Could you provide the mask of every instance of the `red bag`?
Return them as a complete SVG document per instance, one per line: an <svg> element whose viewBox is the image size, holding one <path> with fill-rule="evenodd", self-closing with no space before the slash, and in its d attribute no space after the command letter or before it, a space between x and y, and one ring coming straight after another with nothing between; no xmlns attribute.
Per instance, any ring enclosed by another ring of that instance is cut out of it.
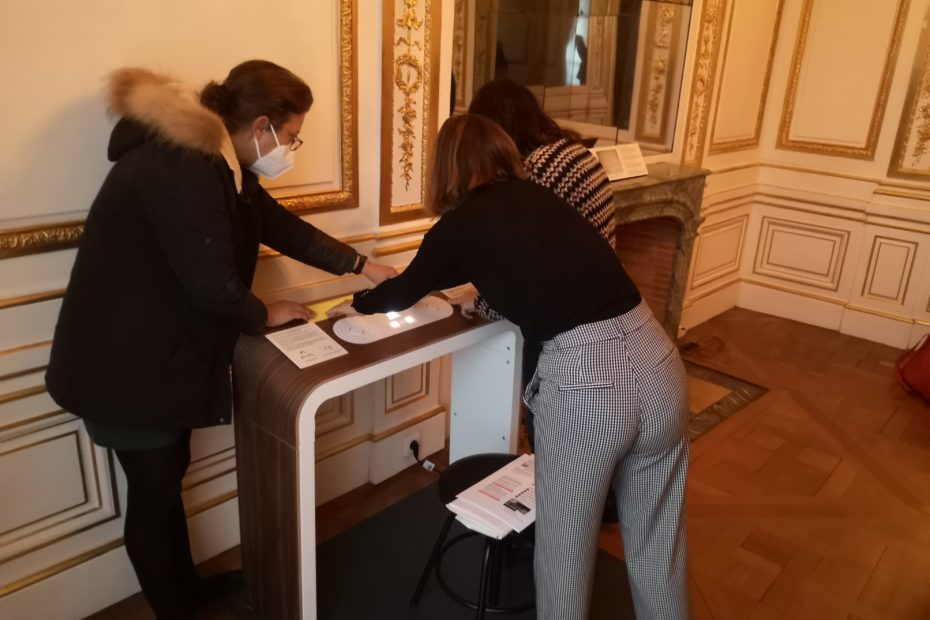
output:
<svg viewBox="0 0 930 620"><path fill-rule="evenodd" d="M930 402L930 339L927 334L912 348L907 351L897 360L895 368L898 381L906 391L915 393L926 401Z"/></svg>

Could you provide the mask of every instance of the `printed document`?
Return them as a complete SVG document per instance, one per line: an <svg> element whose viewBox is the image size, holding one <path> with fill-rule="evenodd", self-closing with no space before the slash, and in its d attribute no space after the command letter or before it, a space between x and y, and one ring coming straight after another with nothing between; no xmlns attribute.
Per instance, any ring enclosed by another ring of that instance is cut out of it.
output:
<svg viewBox="0 0 930 620"><path fill-rule="evenodd" d="M267 334L267 338L294 363L301 369L347 354L347 350L328 335L317 325L311 323L307 323L295 327Z"/></svg>
<svg viewBox="0 0 930 620"><path fill-rule="evenodd" d="M535 521L536 509L534 469L534 455L521 455L520 457L461 493L447 506L466 527L495 538L502 538L513 531L520 532Z"/></svg>

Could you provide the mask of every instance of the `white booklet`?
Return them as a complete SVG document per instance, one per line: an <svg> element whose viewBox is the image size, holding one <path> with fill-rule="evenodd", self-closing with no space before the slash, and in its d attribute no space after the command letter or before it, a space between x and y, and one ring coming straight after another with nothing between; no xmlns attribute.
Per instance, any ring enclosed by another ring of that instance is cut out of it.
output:
<svg viewBox="0 0 930 620"><path fill-rule="evenodd" d="M327 360L347 354L347 350L328 335L318 326L312 323L307 323L295 327L274 332L266 335L269 340L293 362L302 369Z"/></svg>
<svg viewBox="0 0 930 620"><path fill-rule="evenodd" d="M513 531L520 532L535 521L536 511L534 465L534 455L523 455L459 494L447 507L457 515L457 519L468 527L485 535L500 539Z"/></svg>
<svg viewBox="0 0 930 620"><path fill-rule="evenodd" d="M648 169L638 143L627 143L612 146L592 148L590 152L594 155L604 168L609 180L612 181L634 177L648 175Z"/></svg>

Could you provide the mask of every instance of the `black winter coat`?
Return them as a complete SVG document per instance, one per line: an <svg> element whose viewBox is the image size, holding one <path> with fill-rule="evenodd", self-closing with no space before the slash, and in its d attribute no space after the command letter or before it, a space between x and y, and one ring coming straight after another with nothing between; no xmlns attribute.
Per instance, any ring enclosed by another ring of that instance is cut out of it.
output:
<svg viewBox="0 0 930 620"><path fill-rule="evenodd" d="M285 210L259 184L255 174L243 170L242 193L237 194L232 170L222 157L174 145L151 132L145 125L123 118L112 131L108 156L115 163L90 209L55 332L46 382L50 394L61 407L81 417L129 428L151 429L207 426L231 421L231 361L238 333L261 333L267 319L264 305L250 290L261 242L297 260L340 275L352 269L358 253Z"/></svg>

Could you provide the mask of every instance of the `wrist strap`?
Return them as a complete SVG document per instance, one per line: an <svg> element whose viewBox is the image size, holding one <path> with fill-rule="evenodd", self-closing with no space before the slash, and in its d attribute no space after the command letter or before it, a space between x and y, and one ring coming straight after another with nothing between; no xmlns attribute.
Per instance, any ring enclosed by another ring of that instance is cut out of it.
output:
<svg viewBox="0 0 930 620"><path fill-rule="evenodd" d="M361 273L368 258L368 257L359 253L357 263L355 267L352 271L352 273L357 274Z"/></svg>

